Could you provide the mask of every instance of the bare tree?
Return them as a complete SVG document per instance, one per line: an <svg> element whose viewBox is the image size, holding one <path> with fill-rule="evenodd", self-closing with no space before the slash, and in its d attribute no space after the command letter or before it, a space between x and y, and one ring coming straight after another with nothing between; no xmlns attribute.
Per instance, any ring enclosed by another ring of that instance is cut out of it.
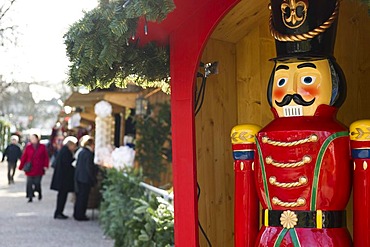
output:
<svg viewBox="0 0 370 247"><path fill-rule="evenodd" d="M4 98L8 93L6 89L10 86L10 83L7 82L3 80L3 78L1 74L0 77L0 100L3 100L3 96ZM0 113L1 115L1 110Z"/></svg>
<svg viewBox="0 0 370 247"><path fill-rule="evenodd" d="M17 26L12 24L13 23L8 23L5 21L8 14L13 5L16 0L5 0L2 4L0 8L0 46L4 46L7 43L15 43L16 41L16 37L15 33Z"/></svg>
<svg viewBox="0 0 370 247"><path fill-rule="evenodd" d="M17 26L12 24L12 22L7 19L9 12L13 6L16 1L17 0L1 0L0 7L0 47L4 47L7 44L16 44L16 30ZM8 92L6 90L10 85L10 83L3 80L3 78L1 74L0 76L0 97L1 101L4 97L8 96Z"/></svg>

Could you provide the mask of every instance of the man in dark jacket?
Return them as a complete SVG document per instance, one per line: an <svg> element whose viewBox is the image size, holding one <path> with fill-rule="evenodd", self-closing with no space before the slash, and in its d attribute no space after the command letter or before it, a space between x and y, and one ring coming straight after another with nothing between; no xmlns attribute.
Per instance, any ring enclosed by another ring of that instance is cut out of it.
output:
<svg viewBox="0 0 370 247"><path fill-rule="evenodd" d="M73 156L77 146L77 137L70 136L65 138L63 142L63 146L56 157L54 171L51 184L51 189L58 191L56 207L54 214L54 219L66 219L69 217L63 214L63 213L67 198L69 192L74 192L74 175L75 169L72 165L74 158Z"/></svg>
<svg viewBox="0 0 370 247"><path fill-rule="evenodd" d="M11 137L11 144L8 145L5 150L2 158L2 162L4 161L5 157L7 157L8 167L8 175L7 173L8 179L8 184L14 183L14 176L18 160L19 160L22 154L21 148L18 144L19 139L18 136L14 135L12 136Z"/></svg>
<svg viewBox="0 0 370 247"><path fill-rule="evenodd" d="M76 220L81 221L85 221L90 220L86 217L86 213L89 195L91 187L95 185L97 181L96 177L97 173L97 167L94 163L94 149L95 145L94 143L94 139L90 138L84 143L80 143L83 147L81 152L78 154L76 166L75 179L76 200L73 215Z"/></svg>

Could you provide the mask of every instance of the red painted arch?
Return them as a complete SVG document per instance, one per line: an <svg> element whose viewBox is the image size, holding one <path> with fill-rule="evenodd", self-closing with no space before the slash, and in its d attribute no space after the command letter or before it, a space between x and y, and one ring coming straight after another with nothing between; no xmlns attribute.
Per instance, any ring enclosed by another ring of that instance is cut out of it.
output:
<svg viewBox="0 0 370 247"><path fill-rule="evenodd" d="M172 112L173 164L175 203L175 242L176 247L191 247L199 245L198 236L198 218L197 189L196 185L197 179L196 158L195 135L194 108L194 87L195 77L198 67L201 55L209 37L217 24L222 18L239 0L214 0L209 1L195 12L178 28L171 33L170 38L171 58L170 62L171 70L171 102Z"/></svg>
<svg viewBox="0 0 370 247"><path fill-rule="evenodd" d="M144 34L144 19L142 18L139 24L135 38L140 38L139 45L143 45L151 41L156 41L160 44L170 44L171 101L172 123L173 174L175 213L175 247L194 247L199 246L198 233L198 214L197 191L196 183L197 179L195 138L194 99L194 89L195 77L203 50L212 32L224 15L236 5L241 0L175 0L176 9L161 23L148 23L148 34Z"/></svg>

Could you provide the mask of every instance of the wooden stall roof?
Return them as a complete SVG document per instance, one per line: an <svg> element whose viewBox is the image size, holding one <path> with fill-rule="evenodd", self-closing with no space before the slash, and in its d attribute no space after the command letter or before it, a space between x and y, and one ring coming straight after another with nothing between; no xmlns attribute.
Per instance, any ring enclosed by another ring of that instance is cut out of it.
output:
<svg viewBox="0 0 370 247"><path fill-rule="evenodd" d="M135 101L138 95L138 92L123 92L101 91L98 92L91 92L87 94L82 94L77 92L73 92L68 99L64 102L64 106L77 107L81 108L84 110L80 113L81 117L81 124L89 125L89 123L95 122L96 115L94 111L94 105L100 101L104 100L108 102L112 105L112 109L113 113L119 113L123 112L123 108L135 108ZM64 117L69 116L62 111L59 115L59 117Z"/></svg>
<svg viewBox="0 0 370 247"><path fill-rule="evenodd" d="M114 105L122 107L135 108L135 101L137 97L138 93L116 92L110 92L103 91L99 92L91 92L87 94L82 94L77 92L73 92L71 96L65 101L64 105L74 107L88 107L93 106L100 101L104 100Z"/></svg>

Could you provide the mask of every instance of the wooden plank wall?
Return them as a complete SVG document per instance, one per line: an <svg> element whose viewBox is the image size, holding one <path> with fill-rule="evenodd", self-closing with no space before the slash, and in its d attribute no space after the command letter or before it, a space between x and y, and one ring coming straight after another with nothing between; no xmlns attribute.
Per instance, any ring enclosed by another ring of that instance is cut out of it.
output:
<svg viewBox="0 0 370 247"><path fill-rule="evenodd" d="M348 126L354 121L359 119L370 118L370 31L370 18L367 12L367 8L364 4L360 4L357 2L347 0L341 2L341 7L339 16L339 20L337 36L335 47L335 56L339 64L343 70L347 80L347 98L340 110L338 114L338 119Z"/></svg>
<svg viewBox="0 0 370 247"><path fill-rule="evenodd" d="M198 181L201 188L201 194L199 204L199 219L215 247L233 246L233 175L232 162L229 138L229 131L235 124L246 123L252 123L264 126L273 119L266 97L267 84L274 63L268 60L275 57L275 44L269 33L267 18L261 18L259 23L255 25L253 29L247 31L245 36L234 44L229 42L213 39L209 40L202 59L203 62L220 61L220 75L213 75L208 79L205 100L201 111L196 118L196 134ZM364 118L370 118L370 54L370 20L365 6L350 0L342 0L341 5L336 43L335 55L347 78L347 100L340 109L338 119L348 126L353 121ZM352 201L348 208L348 227L352 232ZM200 247L208 246L203 237L200 233Z"/></svg>
<svg viewBox="0 0 370 247"><path fill-rule="evenodd" d="M274 63L268 60L275 56L275 44L269 33L267 22L264 22L258 25L236 44L237 74L237 86L238 108L238 123L251 123L263 126L270 122L273 118L267 99L267 85Z"/></svg>
<svg viewBox="0 0 370 247"><path fill-rule="evenodd" d="M196 144L198 181L201 191L198 208L199 208L199 219L214 247L233 246L233 191L234 185L233 164L230 140L230 131L233 126L237 124L237 108L235 71L235 44L210 39L203 54L202 61L207 62L219 61L219 74L210 76L207 80L207 83L204 102L201 110L196 117ZM209 246L200 232L200 246ZM198 79L198 85L200 85L200 79Z"/></svg>

